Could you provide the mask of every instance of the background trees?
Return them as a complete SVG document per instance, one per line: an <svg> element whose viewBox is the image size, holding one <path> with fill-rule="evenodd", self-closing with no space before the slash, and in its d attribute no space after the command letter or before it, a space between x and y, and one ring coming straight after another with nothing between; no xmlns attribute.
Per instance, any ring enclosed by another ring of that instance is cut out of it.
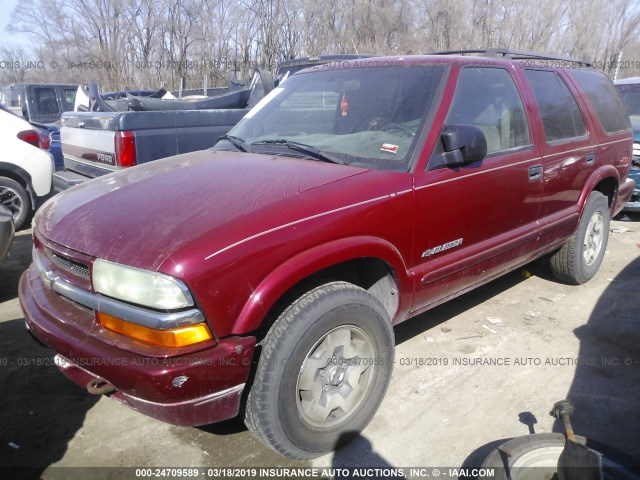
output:
<svg viewBox="0 0 640 480"><path fill-rule="evenodd" d="M32 48L0 46L0 61L9 62L13 68L0 69L0 83L23 81L42 81L99 82L105 89L194 87L226 85L230 78L247 78L256 66L273 70L279 61L294 57L336 53L412 54L443 50L502 47L570 55L596 62L596 66L613 76L619 66L618 77L640 74L640 6L636 0L225 0L22 0L13 13L10 30L27 33L32 37Z"/></svg>

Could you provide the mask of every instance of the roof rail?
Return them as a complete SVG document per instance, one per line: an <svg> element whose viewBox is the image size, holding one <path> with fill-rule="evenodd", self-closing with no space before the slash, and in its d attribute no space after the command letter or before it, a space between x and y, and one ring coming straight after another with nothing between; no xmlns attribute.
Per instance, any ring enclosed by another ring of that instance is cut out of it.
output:
<svg viewBox="0 0 640 480"><path fill-rule="evenodd" d="M517 50L513 50L505 48L493 48L491 49L481 49L459 50L436 52L429 53L429 55L481 54L483 56L491 58L501 58L520 59L524 60L528 59L532 59L552 61L560 61L577 64L584 67L591 67L592 63L579 59L566 56L550 55L533 52Z"/></svg>

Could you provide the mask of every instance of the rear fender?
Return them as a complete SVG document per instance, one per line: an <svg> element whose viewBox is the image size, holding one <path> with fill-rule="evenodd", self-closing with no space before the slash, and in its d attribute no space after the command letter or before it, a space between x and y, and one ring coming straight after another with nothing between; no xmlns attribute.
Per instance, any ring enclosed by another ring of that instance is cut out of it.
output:
<svg viewBox="0 0 640 480"><path fill-rule="evenodd" d="M589 196L603 180L610 178L615 181L615 190L613 193L612 201L610 203L610 211L611 217L613 217L616 204L616 199L620 182L619 173L615 167L611 165L603 165L592 173L588 179L582 192L578 203L580 215L581 216Z"/></svg>

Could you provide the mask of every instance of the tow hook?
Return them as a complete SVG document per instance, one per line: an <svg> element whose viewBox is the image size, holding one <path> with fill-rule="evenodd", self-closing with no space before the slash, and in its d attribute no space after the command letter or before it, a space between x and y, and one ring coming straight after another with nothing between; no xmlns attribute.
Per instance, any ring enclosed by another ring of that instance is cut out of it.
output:
<svg viewBox="0 0 640 480"><path fill-rule="evenodd" d="M111 384L104 379L97 377L99 378L92 379L86 386L87 391L91 394L100 395L110 393L117 389Z"/></svg>

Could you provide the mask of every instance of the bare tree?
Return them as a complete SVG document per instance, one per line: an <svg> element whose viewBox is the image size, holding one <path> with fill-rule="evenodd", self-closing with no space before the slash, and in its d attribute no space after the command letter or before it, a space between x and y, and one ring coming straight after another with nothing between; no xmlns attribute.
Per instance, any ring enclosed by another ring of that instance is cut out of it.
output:
<svg viewBox="0 0 640 480"><path fill-rule="evenodd" d="M628 61L639 52L640 7L636 0L329 0L321 3L315 0L23 0L13 13L10 30L27 34L33 39L31 56L44 62L45 68L2 72L4 77L52 81L99 82L107 89L166 86L174 89L183 83L190 86L200 85L205 77L208 85L225 85L231 77L248 78L256 66L274 69L279 61L300 56L340 53L407 54L446 50L502 47L565 54L598 61L596 66L613 76L620 54ZM26 52L9 51L5 45L6 58L16 58Z"/></svg>

